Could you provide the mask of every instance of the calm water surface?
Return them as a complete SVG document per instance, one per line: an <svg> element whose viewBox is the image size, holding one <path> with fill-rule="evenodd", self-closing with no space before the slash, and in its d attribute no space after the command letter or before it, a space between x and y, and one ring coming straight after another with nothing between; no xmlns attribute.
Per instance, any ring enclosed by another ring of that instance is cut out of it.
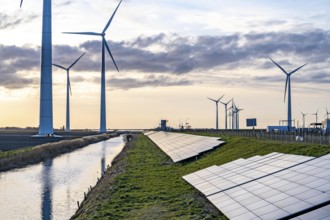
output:
<svg viewBox="0 0 330 220"><path fill-rule="evenodd" d="M46 219L68 219L77 211L77 201L82 201L84 196L90 186L94 186L107 165L111 163L115 156L117 156L124 147L124 143L122 137L117 137L91 145L48 161L21 169L0 173L0 220L21 220L25 219L29 220Z"/></svg>

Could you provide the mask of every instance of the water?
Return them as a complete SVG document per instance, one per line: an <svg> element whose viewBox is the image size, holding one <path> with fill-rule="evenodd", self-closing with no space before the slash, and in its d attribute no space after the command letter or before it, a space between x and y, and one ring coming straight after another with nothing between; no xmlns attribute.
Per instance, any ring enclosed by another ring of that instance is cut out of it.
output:
<svg viewBox="0 0 330 220"><path fill-rule="evenodd" d="M62 155L51 160L46 161L42 163L24 168L6 172L0 173L0 220L18 220L59 219L68 219L77 211L77 201L81 202L84 197L84 192L87 192L90 186L94 186L104 170L121 151L124 145L122 137L117 137L91 145L67 154Z"/></svg>

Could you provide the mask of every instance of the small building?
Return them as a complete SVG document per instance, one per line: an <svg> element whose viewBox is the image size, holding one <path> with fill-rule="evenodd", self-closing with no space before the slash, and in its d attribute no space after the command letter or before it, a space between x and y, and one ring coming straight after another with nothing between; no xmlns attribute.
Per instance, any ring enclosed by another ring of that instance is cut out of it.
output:
<svg viewBox="0 0 330 220"><path fill-rule="evenodd" d="M166 120L162 119L160 122L160 124L158 128L156 129L162 131L167 131L171 130L170 126L169 128L167 124L168 120Z"/></svg>
<svg viewBox="0 0 330 220"><path fill-rule="evenodd" d="M161 130L167 130L167 120L161 120L160 127Z"/></svg>
<svg viewBox="0 0 330 220"><path fill-rule="evenodd" d="M288 126L282 126L278 125L280 126L267 126L267 132L288 132ZM295 131L295 127L291 127L291 131Z"/></svg>

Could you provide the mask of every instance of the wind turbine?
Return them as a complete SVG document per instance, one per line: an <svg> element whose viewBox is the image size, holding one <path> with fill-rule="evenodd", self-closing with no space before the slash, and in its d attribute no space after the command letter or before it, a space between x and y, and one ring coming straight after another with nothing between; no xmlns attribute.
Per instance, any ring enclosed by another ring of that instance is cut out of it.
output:
<svg viewBox="0 0 330 220"><path fill-rule="evenodd" d="M316 117L316 123L318 123L318 109L317 112L311 115L315 115Z"/></svg>
<svg viewBox="0 0 330 220"><path fill-rule="evenodd" d="M309 114L306 113L304 114L305 113L301 112L303 119L303 130L305 127L305 116Z"/></svg>
<svg viewBox="0 0 330 220"><path fill-rule="evenodd" d="M87 53L83 53L80 57L73 62L68 68L66 68L62 66L57 64L52 64L55 66L62 69L67 71L67 91L66 108L66 131L69 132L70 132L70 99L69 92L72 95L70 80L69 73L70 69Z"/></svg>
<svg viewBox="0 0 330 220"><path fill-rule="evenodd" d="M40 103L39 126L39 134L36 136L48 136L53 135L53 111L52 88L52 9L51 0L43 0L43 9L42 32L41 60L41 68L40 91ZM21 0L20 6L21 8L24 0Z"/></svg>
<svg viewBox="0 0 330 220"><path fill-rule="evenodd" d="M228 115L227 110L227 106L232 100L232 99L226 103L220 101L220 103L222 103L225 107L225 129L227 130L228 127L226 126L228 126L227 123L228 125L227 120Z"/></svg>
<svg viewBox="0 0 330 220"><path fill-rule="evenodd" d="M239 109L239 107L235 107L236 117L236 129L239 129L239 112L245 109Z"/></svg>
<svg viewBox="0 0 330 220"><path fill-rule="evenodd" d="M231 129L234 130L235 128L235 124L236 124L234 120L235 118L235 103L233 99L232 100L232 104L230 108L227 110L231 110L230 114L229 114L231 117Z"/></svg>
<svg viewBox="0 0 330 220"><path fill-rule="evenodd" d="M91 32L63 32L66 34L90 35L95 36L101 36L102 38L102 60L101 81L101 97L100 118L100 133L104 133L107 131L106 126L106 94L105 73L105 49L107 50L118 72L119 72L119 70L109 47L105 38L105 33L109 27L120 5L122 1L123 0L121 0L113 13L105 27L101 33Z"/></svg>
<svg viewBox="0 0 330 220"><path fill-rule="evenodd" d="M292 117L291 100L291 75L293 74L303 67L307 65L307 63L288 73L288 72L273 60L270 58L269 58L275 65L285 73L287 77L286 78L285 90L284 97L284 102L286 97L286 93L288 90L288 131L291 131L292 123Z"/></svg>
<svg viewBox="0 0 330 220"><path fill-rule="evenodd" d="M224 95L222 96L217 100L216 100L209 98L208 99L214 102L215 102L216 106L216 130L218 130L218 104L221 99Z"/></svg>

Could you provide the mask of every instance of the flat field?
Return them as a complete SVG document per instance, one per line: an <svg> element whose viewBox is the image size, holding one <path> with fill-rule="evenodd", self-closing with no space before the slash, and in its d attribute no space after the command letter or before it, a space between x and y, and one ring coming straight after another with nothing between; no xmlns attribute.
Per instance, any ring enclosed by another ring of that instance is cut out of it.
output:
<svg viewBox="0 0 330 220"><path fill-rule="evenodd" d="M12 129L14 130L0 130L0 151L7 151L12 150L29 147L36 146L42 144L56 142L63 140L68 140L78 138L85 136L94 135L98 134L97 132L89 131L74 131L69 133L61 131L55 131L56 134L61 136L63 137L55 137L45 138L31 137L39 132L36 130Z"/></svg>

